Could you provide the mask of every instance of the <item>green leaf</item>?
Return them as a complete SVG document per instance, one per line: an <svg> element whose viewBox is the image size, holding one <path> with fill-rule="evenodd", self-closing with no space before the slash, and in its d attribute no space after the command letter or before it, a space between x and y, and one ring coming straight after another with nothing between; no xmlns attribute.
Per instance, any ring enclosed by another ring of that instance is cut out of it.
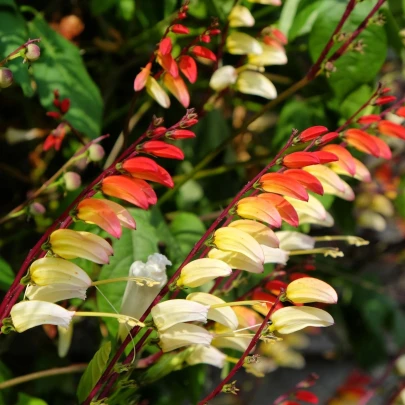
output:
<svg viewBox="0 0 405 405"><path fill-rule="evenodd" d="M18 392L18 401L16 405L47 405L47 403L41 399L29 396L30 395L25 394L20 392L19 394Z"/></svg>
<svg viewBox="0 0 405 405"><path fill-rule="evenodd" d="M19 12L18 9L13 0L2 0L0 3L0 60L1 60L27 41L29 38L25 21ZM23 91L25 96L31 97L34 93L34 90L31 85L30 75L28 71L28 65L21 63L23 62L22 58L18 58L11 61L6 65L12 72L14 77L14 81L20 85Z"/></svg>
<svg viewBox="0 0 405 405"><path fill-rule="evenodd" d="M96 352L93 358L90 362L84 373L81 378L79 384L77 391L77 396L80 403L86 399L90 392L101 376L107 364L111 350L111 342L107 342Z"/></svg>
<svg viewBox="0 0 405 405"><path fill-rule="evenodd" d="M288 38L289 36L289 32L294 22L298 6L299 5L301 0L286 0L283 4L283 6L280 17L278 27Z"/></svg>
<svg viewBox="0 0 405 405"><path fill-rule="evenodd" d="M0 290L7 290L12 283L14 279L14 274L11 267L9 265L5 260L0 257Z"/></svg>
<svg viewBox="0 0 405 405"><path fill-rule="evenodd" d="M383 27L370 24L356 40L362 40L364 44L364 54L354 51L349 50L335 62L336 72L332 73L328 81L338 99L341 100L348 94L360 86L365 83L374 82L377 74L385 61L387 50L387 46L386 33ZM312 60L315 61L318 57L326 44L344 12L346 5L328 1L329 6L324 8L319 14L312 28L309 38L309 49ZM358 3L343 28L341 32L352 33L360 24L374 5L368 2ZM334 53L343 43L336 43L332 49L330 55Z"/></svg>
<svg viewBox="0 0 405 405"><path fill-rule="evenodd" d="M33 73L36 81L41 104L47 109L53 110L53 90L58 89L62 98L70 98L71 106L65 118L79 131L92 138L99 136L101 131L102 101L99 90L87 72L78 48L53 30L49 26L40 14L36 14L35 18L28 23L30 35L32 37L41 37L41 56L33 65Z"/></svg>
<svg viewBox="0 0 405 405"><path fill-rule="evenodd" d="M133 19L135 12L136 7L135 2L135 0L120 0L118 4L118 12L121 17L125 20L129 21Z"/></svg>
<svg viewBox="0 0 405 405"><path fill-rule="evenodd" d="M90 7L91 11L93 15L99 15L104 13L112 8L116 5L119 0L102 0L104 1L96 0L91 0Z"/></svg>
<svg viewBox="0 0 405 405"><path fill-rule="evenodd" d="M159 238L156 229L151 223L151 212L138 209L130 210L136 222L137 229L134 231L124 228L121 238L113 243L114 251L114 255L111 259L109 264L104 266L101 271L99 280L122 277L128 277L129 269L133 262L138 260L146 262L148 256L159 251L158 246ZM122 299L126 286L126 282L119 282L103 285L99 287L102 292L118 312L120 310ZM112 308L102 295L97 291L97 301L100 312L112 312ZM118 330L118 322L113 319L105 319L107 326L111 335L116 337Z"/></svg>

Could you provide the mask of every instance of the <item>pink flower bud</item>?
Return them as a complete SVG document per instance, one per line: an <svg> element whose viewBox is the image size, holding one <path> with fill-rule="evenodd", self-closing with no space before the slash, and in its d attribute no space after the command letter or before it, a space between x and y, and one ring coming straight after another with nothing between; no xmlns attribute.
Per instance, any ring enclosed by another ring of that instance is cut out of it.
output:
<svg viewBox="0 0 405 405"><path fill-rule="evenodd" d="M45 207L40 203L36 202L33 202L29 207L29 213L34 216L44 214L46 211Z"/></svg>
<svg viewBox="0 0 405 405"><path fill-rule="evenodd" d="M29 61L31 62L36 60L39 59L40 55L40 49L38 45L34 44L29 44L26 48L25 58Z"/></svg>
<svg viewBox="0 0 405 405"><path fill-rule="evenodd" d="M96 144L92 144L89 148L88 151L89 155L88 156L90 161L95 162L102 160L105 155L105 151L103 147L100 145Z"/></svg>
<svg viewBox="0 0 405 405"><path fill-rule="evenodd" d="M10 86L13 82L13 75L10 69L4 68L0 68L0 88L6 88Z"/></svg>
<svg viewBox="0 0 405 405"><path fill-rule="evenodd" d="M81 178L79 174L74 172L66 172L63 176L63 177L65 184L66 190L71 191L73 191L80 187L81 183Z"/></svg>

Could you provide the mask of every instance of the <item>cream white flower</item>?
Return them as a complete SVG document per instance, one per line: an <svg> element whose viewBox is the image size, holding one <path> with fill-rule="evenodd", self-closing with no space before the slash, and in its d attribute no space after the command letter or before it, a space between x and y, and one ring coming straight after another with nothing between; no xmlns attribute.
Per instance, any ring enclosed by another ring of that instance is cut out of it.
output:
<svg viewBox="0 0 405 405"><path fill-rule="evenodd" d="M58 354L60 358L65 358L70 348L73 334L73 328L74 322L71 322L68 327L69 328L64 328L60 326L56 327L58 328Z"/></svg>
<svg viewBox="0 0 405 405"><path fill-rule="evenodd" d="M221 67L214 72L210 80L209 85L211 88L218 92L232 85L236 82L238 74L235 68L231 65L227 65Z"/></svg>
<svg viewBox="0 0 405 405"><path fill-rule="evenodd" d="M248 336L245 334L238 336L238 334L233 335L235 336L231 336L221 337L220 335L216 337L212 340L212 345L219 348L227 348L235 350L242 352L246 351L254 335Z"/></svg>
<svg viewBox="0 0 405 405"><path fill-rule="evenodd" d="M159 284L150 287L140 286L135 281L130 281L127 283L121 307L120 313L139 319L154 300L167 281L166 266L173 264L165 256L158 253L156 253L149 256L147 262L135 261L131 266L129 272L129 277L148 277ZM119 333L122 339L128 334L128 328L124 325L120 325Z"/></svg>
<svg viewBox="0 0 405 405"><path fill-rule="evenodd" d="M211 294L200 292L196 292L188 295L186 299L192 301L205 305L209 307L208 316L207 314L208 319L213 320L223 325L232 330L237 329L238 325L238 321L237 317L235 313L231 307L220 307L216 308L212 306L226 304L225 301Z"/></svg>
<svg viewBox="0 0 405 405"><path fill-rule="evenodd" d="M315 278L309 277L305 277L293 281L287 286L286 293L287 298L294 303L302 303L319 302L324 303L333 304L337 303L338 299L336 291L328 284L321 280Z"/></svg>
<svg viewBox="0 0 405 405"><path fill-rule="evenodd" d="M257 66L262 67L260 66L283 65L288 62L286 54L284 49L264 44L261 44L263 51L261 54L253 55L248 55L248 64Z"/></svg>
<svg viewBox="0 0 405 405"><path fill-rule="evenodd" d="M229 276L232 272L231 267L226 263L220 260L209 258L203 258L192 261L182 268L179 279L177 281L177 286L184 286L193 288L198 287L218 277L224 277Z"/></svg>
<svg viewBox="0 0 405 405"><path fill-rule="evenodd" d="M195 301L180 299L173 299L168 301L160 302L152 308L151 313L154 322L159 331L163 331L179 323L186 322L190 322L194 321L199 322L206 323L209 306Z"/></svg>
<svg viewBox="0 0 405 405"><path fill-rule="evenodd" d="M74 298L85 300L86 298L87 287L75 287L69 284L58 283L44 286L40 286L28 285L26 289L26 297L31 300L51 302L53 303Z"/></svg>
<svg viewBox="0 0 405 405"><path fill-rule="evenodd" d="M240 92L244 94L248 94L260 96L269 99L275 99L277 96L277 91L275 87L271 81L261 73L252 71L244 71L239 74L238 79L236 83L236 89Z"/></svg>
<svg viewBox="0 0 405 405"><path fill-rule="evenodd" d="M281 264L286 265L287 262L289 258L289 253L286 251L280 248L272 248L262 244L262 248L265 256L265 263L277 263Z"/></svg>
<svg viewBox="0 0 405 405"><path fill-rule="evenodd" d="M263 263L251 259L245 255L237 252L230 252L224 251L217 249L211 249L208 254L208 258L217 259L222 261L229 265L232 269L236 269L243 270L254 273L262 273L264 269L263 265L264 261L263 257Z"/></svg>
<svg viewBox="0 0 405 405"><path fill-rule="evenodd" d="M296 250L306 250L313 249L315 245L315 240L308 235L299 232L291 231L281 231L276 233L277 236L280 242L280 247L285 250L289 251Z"/></svg>
<svg viewBox="0 0 405 405"><path fill-rule="evenodd" d="M245 232L252 236L260 245L265 245L271 248L279 248L279 242L277 237L274 231L267 226L257 221L244 219L231 222L227 227L236 228Z"/></svg>
<svg viewBox="0 0 405 405"><path fill-rule="evenodd" d="M228 17L230 27L249 27L254 26L255 22L255 20L253 16L248 8L240 5L236 5L231 11Z"/></svg>
<svg viewBox="0 0 405 405"><path fill-rule="evenodd" d="M219 368L223 368L226 360L226 355L219 350L212 346L207 347L200 345L196 345L193 350L190 354L186 359L187 364L191 365L202 364L208 364Z"/></svg>
<svg viewBox="0 0 405 405"><path fill-rule="evenodd" d="M195 325L187 323L178 323L159 334L159 345L163 352L167 352L186 346L198 344L208 347L211 343L213 336L205 328Z"/></svg>
<svg viewBox="0 0 405 405"><path fill-rule="evenodd" d="M18 332L23 332L28 329L41 325L47 324L58 325L64 328L68 328L69 325L75 312L73 311L69 311L62 307L53 303L38 301L23 301L14 305L11 310L10 314L14 328Z"/></svg>
<svg viewBox="0 0 405 405"><path fill-rule="evenodd" d="M228 36L226 42L226 46L229 53L238 55L257 54L261 54L263 50L260 42L251 36L247 34L240 32L232 31Z"/></svg>

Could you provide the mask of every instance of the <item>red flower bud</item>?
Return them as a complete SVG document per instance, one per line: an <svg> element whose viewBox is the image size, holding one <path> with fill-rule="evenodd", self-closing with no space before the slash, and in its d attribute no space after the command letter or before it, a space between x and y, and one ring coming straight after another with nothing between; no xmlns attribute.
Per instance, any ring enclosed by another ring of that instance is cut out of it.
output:
<svg viewBox="0 0 405 405"><path fill-rule="evenodd" d="M200 38L202 42L206 43L210 43L211 41L211 39L209 35L201 35L201 38Z"/></svg>
<svg viewBox="0 0 405 405"><path fill-rule="evenodd" d="M171 52L172 48L172 43L170 38L166 37L167 38L162 39L159 44L159 50L163 56Z"/></svg>
<svg viewBox="0 0 405 405"><path fill-rule="evenodd" d="M172 32L178 34L188 34L190 32L188 28L185 26L181 24L174 24L171 29Z"/></svg>
<svg viewBox="0 0 405 405"><path fill-rule="evenodd" d="M210 35L214 36L217 35L221 34L221 31L218 29L214 29L210 30Z"/></svg>
<svg viewBox="0 0 405 405"><path fill-rule="evenodd" d="M405 107L401 107L394 113L397 115L401 117L404 117L405 119Z"/></svg>
<svg viewBox="0 0 405 405"><path fill-rule="evenodd" d="M328 132L327 128L323 126L315 126L302 131L301 133L298 137L301 142L307 142L317 138L322 135Z"/></svg>
<svg viewBox="0 0 405 405"><path fill-rule="evenodd" d="M167 132L167 128L165 127L158 127L153 130L152 131L150 136L157 137L155 138L162 136Z"/></svg>
<svg viewBox="0 0 405 405"><path fill-rule="evenodd" d="M207 48L200 46L194 46L191 50L192 53L197 56L208 59L214 61L216 61L216 56L212 51Z"/></svg>
<svg viewBox="0 0 405 405"><path fill-rule="evenodd" d="M338 137L339 137L339 133L335 132L330 132L321 137L319 144L326 144L330 142Z"/></svg>
<svg viewBox="0 0 405 405"><path fill-rule="evenodd" d="M59 119L61 118L61 114L59 112L49 111L51 112L47 112L46 115L50 117L55 119Z"/></svg>
<svg viewBox="0 0 405 405"><path fill-rule="evenodd" d="M320 164L324 164L338 161L339 159L337 155L333 153L325 151L314 151L316 152L311 152L319 159L320 163Z"/></svg>
<svg viewBox="0 0 405 405"><path fill-rule="evenodd" d="M394 96L383 96L379 98L374 102L374 105L383 105L389 103L390 103L396 100L396 97Z"/></svg>
<svg viewBox="0 0 405 405"><path fill-rule="evenodd" d="M62 114L63 114L67 113L70 107L70 99L66 98L65 99L64 98L60 104L60 107L59 107Z"/></svg>
<svg viewBox="0 0 405 405"><path fill-rule="evenodd" d="M187 120L181 122L180 127L183 128L187 128L192 126L198 123L198 119L194 118Z"/></svg>
<svg viewBox="0 0 405 405"><path fill-rule="evenodd" d="M310 276L305 273L293 272L295 273L290 274L289 279L291 280L289 281L294 281L301 278L310 277Z"/></svg>
<svg viewBox="0 0 405 405"><path fill-rule="evenodd" d="M318 397L313 393L309 391L303 390L298 390L300 391L296 391L295 396L296 399L302 401L313 404L318 404Z"/></svg>
<svg viewBox="0 0 405 405"><path fill-rule="evenodd" d="M183 129L176 129L178 130L169 131L166 133L166 137L167 137L170 139L184 139L193 138L196 136L192 131Z"/></svg>
<svg viewBox="0 0 405 405"><path fill-rule="evenodd" d="M371 123L377 122L381 120L381 118L379 115L373 114L369 114L371 115L367 115L360 117L357 121L358 123L364 125L373 124Z"/></svg>
<svg viewBox="0 0 405 405"><path fill-rule="evenodd" d="M385 94L391 91L391 88L387 87L386 87L381 90L381 94Z"/></svg>
<svg viewBox="0 0 405 405"><path fill-rule="evenodd" d="M378 129L382 134L402 139L405 139L405 128L400 125L390 121L384 120L383 120L378 123Z"/></svg>
<svg viewBox="0 0 405 405"><path fill-rule="evenodd" d="M139 150L157 157L168 158L182 160L184 159L184 154L181 149L176 146L167 143L162 141L149 141L142 144Z"/></svg>
<svg viewBox="0 0 405 405"><path fill-rule="evenodd" d="M180 19L185 19L187 16L186 12L179 12L177 18Z"/></svg>
<svg viewBox="0 0 405 405"><path fill-rule="evenodd" d="M197 77L197 66L195 61L192 57L187 55L184 55L179 58L178 66L181 71L184 75L190 82L190 83L194 83L196 81Z"/></svg>
<svg viewBox="0 0 405 405"><path fill-rule="evenodd" d="M284 167L291 168L301 168L307 166L320 164L321 163L318 157L312 152L307 152L304 151L300 152L294 152L288 155L284 156L282 163Z"/></svg>
<svg viewBox="0 0 405 405"><path fill-rule="evenodd" d="M53 105L58 108L60 107L60 102L56 97L53 101Z"/></svg>

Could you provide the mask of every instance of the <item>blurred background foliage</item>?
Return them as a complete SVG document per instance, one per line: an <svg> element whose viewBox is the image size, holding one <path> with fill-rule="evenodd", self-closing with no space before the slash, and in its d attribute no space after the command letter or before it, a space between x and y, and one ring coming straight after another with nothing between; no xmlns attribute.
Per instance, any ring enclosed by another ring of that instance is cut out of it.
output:
<svg viewBox="0 0 405 405"><path fill-rule="evenodd" d="M72 101L66 118L84 137L93 139L104 133L112 135L102 143L108 154L116 143L131 105L134 77L146 63L181 2L176 0L137 1L133 0L20 1L0 0L0 55L5 56L29 38L41 37L41 58L28 68L20 63L10 63L17 85L0 93L0 174L2 189L0 207L1 217L22 202L60 167L81 145L70 133L59 152L42 150L43 140L56 125L46 112L52 110L53 90ZM162 203L150 212L133 210L137 223L137 232L126 232L114 245L116 253L110 264L101 269L87 264L86 270L102 278L126 276L131 263L159 250L167 255L174 264L179 264L215 217L245 183L280 149L294 128L301 130L317 124L336 129L370 97L379 81L392 88L395 95L403 97L405 86L403 73L404 43L400 33L405 26L404 1L390 0L383 6L384 26L371 25L362 35L365 51L344 55L336 64L337 71L328 78L322 76L253 122L244 134L236 136L243 123L264 107L263 98L229 92L213 105L206 105L211 93L208 84L213 68L210 64L199 65L199 79L190 88L191 106L201 113L195 140L184 142L185 162L165 164L177 182L226 141L226 146L207 166L173 193L157 188ZM338 289L342 298L333 311L337 326L326 332L326 344L310 354L310 358L325 359L328 378L334 378L334 361L340 360L372 370L387 361L405 342L404 295L405 170L403 147L397 147L393 160L385 164L369 158L376 180L368 186L351 183L362 200L352 204L329 196L322 201L335 218L335 227L327 233L360 235L372 242L366 247L345 249L345 258L336 260L316 259L316 276L327 280ZM304 76L328 39L344 10L346 0L284 0L282 7L249 5L256 20L255 26L245 30L253 36L266 26L274 24L288 36L288 65L269 67L266 73L280 93ZM117 324L85 320L76 328L68 356L60 360L56 349L55 330L37 328L21 335L1 336L0 382L29 372L77 363L87 363L105 340L116 335ZM1 224L0 294L6 291L25 256L44 230L78 194L56 188L39 199L48 208L44 215L17 218ZM132 403L137 394L148 397L154 405L194 403L201 397L207 371L206 367L194 366L173 373L150 391L147 385L140 391L128 382L121 382L121 389L109 403ZM76 404L77 374L34 381L0 393L0 404ZM225 25L233 0L191 0L187 23L191 34L176 37L175 47L180 49L210 24L212 16L219 19L220 28ZM184 108L174 100L170 110L164 110L144 94L135 100L134 112L137 123L126 142L130 143L145 131L154 115L164 118L167 126L174 124L184 113ZM356 8L345 29L349 31L358 25L373 6L374 1L366 0ZM115 306L119 307L125 285L114 284L104 288L103 292ZM90 310L111 311L103 297L96 295L83 306ZM82 172L83 182L89 182L100 172L101 166L90 166ZM166 367L180 368L181 360L168 356ZM143 381L154 380L162 370L150 369ZM373 202L376 195L386 196L385 209ZM225 54L224 64L236 64L238 57ZM243 283L230 293L236 296L250 286ZM379 215L372 221L365 221L364 210ZM271 394L264 402L234 402L264 404L274 400L276 395ZM216 52L220 37L208 46ZM374 113L379 107L370 107L366 113ZM271 387L274 373L266 377ZM168 386L176 397L166 395ZM247 378L245 393L250 391Z"/></svg>

